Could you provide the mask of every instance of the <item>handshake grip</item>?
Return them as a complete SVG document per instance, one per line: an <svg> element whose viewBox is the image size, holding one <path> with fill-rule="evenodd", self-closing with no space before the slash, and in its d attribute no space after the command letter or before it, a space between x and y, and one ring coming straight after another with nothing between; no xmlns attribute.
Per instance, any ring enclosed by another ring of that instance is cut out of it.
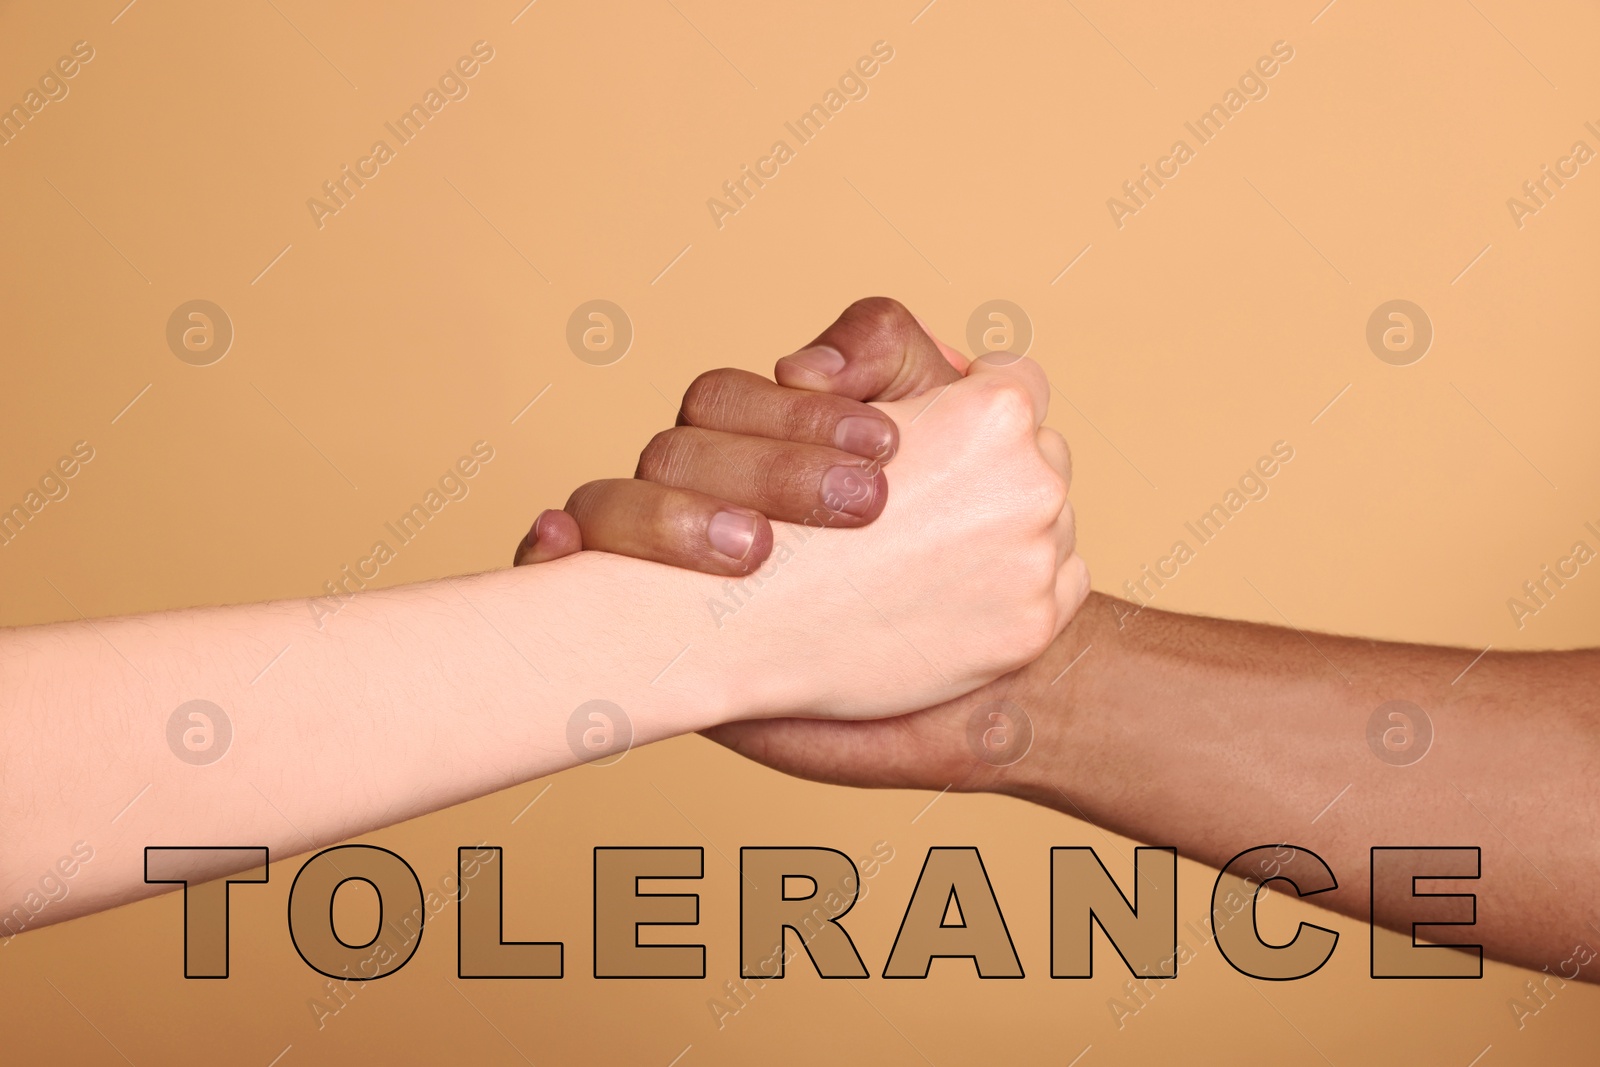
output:
<svg viewBox="0 0 1600 1067"><path fill-rule="evenodd" d="M810 344L777 362L775 382L738 369L702 373L685 393L677 425L656 435L641 455L635 478L591 482L575 491L563 511L544 511L517 549L517 564L541 563L585 549L606 551L724 577L758 576L760 596L715 612L717 625L766 627L773 640L803 643L808 657L836 664L832 683L774 697L775 712L868 715L957 697L1031 661L1060 633L1089 593L1088 570L1076 552L1069 450L1061 435L1043 426L1051 386L1032 359L992 352L971 363L937 340L897 301L874 297L855 303Z"/></svg>

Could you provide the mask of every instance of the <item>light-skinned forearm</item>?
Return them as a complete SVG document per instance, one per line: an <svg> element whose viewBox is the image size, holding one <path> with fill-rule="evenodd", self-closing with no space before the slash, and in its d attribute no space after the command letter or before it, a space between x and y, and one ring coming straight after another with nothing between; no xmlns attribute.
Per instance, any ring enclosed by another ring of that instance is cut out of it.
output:
<svg viewBox="0 0 1600 1067"><path fill-rule="evenodd" d="M205 609L0 632L0 910L27 892L81 841L95 852L66 897L33 921L55 921L149 894L141 860L144 846L267 848L280 855L332 842L571 766L582 758L567 734L572 713L593 699L618 705L639 744L741 718L796 716L882 717L959 697L1032 660L1049 645L1087 593L1087 572L1074 551L1064 441L1040 428L1049 385L1031 361L983 363L935 397L879 406L898 426L893 488L877 521L861 530L772 523L778 549L762 572L737 582L601 552L583 552L541 566L355 595L331 616L298 602ZM173 712L196 698L218 705L235 733L221 758L197 767L168 735ZM846 468L848 485L878 485L877 470Z"/></svg>
<svg viewBox="0 0 1600 1067"><path fill-rule="evenodd" d="M80 840L95 854L74 876L69 897L38 914L40 925L171 889L142 883L144 846L267 846L274 857L290 855L469 799L579 763L567 740L567 719L580 704L600 697L624 709L638 745L749 712L765 698L750 686L772 658L739 632L715 632L704 608L706 577L594 552L544 566L359 594L319 630L304 601L191 610L0 632L0 690L5 742L0 748L0 902L15 903ZM202 767L183 761L168 747L167 720L178 706L198 697L222 707L235 734L223 759Z"/></svg>

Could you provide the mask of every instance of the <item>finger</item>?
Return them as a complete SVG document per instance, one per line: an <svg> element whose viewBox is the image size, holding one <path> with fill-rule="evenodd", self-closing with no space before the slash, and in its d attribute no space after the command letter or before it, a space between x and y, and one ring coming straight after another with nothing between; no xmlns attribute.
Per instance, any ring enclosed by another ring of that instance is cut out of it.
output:
<svg viewBox="0 0 1600 1067"><path fill-rule="evenodd" d="M1008 382L1024 388L1031 402L1036 425L1042 425L1048 410L1050 385L1042 369L1032 359L1005 352L997 352L984 355L974 360L966 377L968 381Z"/></svg>
<svg viewBox="0 0 1600 1067"><path fill-rule="evenodd" d="M888 497L888 485L881 464L828 447L784 442L688 426L671 428L656 435L642 452L636 478L694 491L754 510L779 521L798 522L821 519L835 526L853 527L869 523L881 513Z"/></svg>
<svg viewBox="0 0 1600 1067"><path fill-rule="evenodd" d="M737 576L750 573L769 557L773 541L771 525L761 514L695 491L634 479L613 479L587 483L575 491L565 507L580 529L583 547L657 562L711 574Z"/></svg>
<svg viewBox="0 0 1600 1067"><path fill-rule="evenodd" d="M875 296L855 302L807 347L779 361L774 374L780 385L843 396L858 400L897 401L961 379L961 375L905 307L892 299Z"/></svg>
<svg viewBox="0 0 1600 1067"><path fill-rule="evenodd" d="M866 404L845 397L785 388L757 374L728 367L699 375L684 394L678 422L706 429L832 448L887 463L898 447L898 430L893 420Z"/></svg>
<svg viewBox="0 0 1600 1067"><path fill-rule="evenodd" d="M550 509L541 513L518 547L514 559L514 566L526 565L544 562L577 552L583 548L581 532L577 523L571 516L560 510Z"/></svg>
<svg viewBox="0 0 1600 1067"><path fill-rule="evenodd" d="M938 337L921 317L914 316L916 322L936 345L946 360L960 373L964 375L968 369L971 361L964 355Z"/></svg>
<svg viewBox="0 0 1600 1067"><path fill-rule="evenodd" d="M1053 528L1053 532L1057 546L1057 562L1058 570L1076 552L1075 512L1069 500L1063 508Z"/></svg>
<svg viewBox="0 0 1600 1067"><path fill-rule="evenodd" d="M1064 478L1070 490L1072 476L1072 466L1070 448L1064 437L1057 431L1051 428L1045 427L1039 430L1036 438L1040 452L1052 468Z"/></svg>
<svg viewBox="0 0 1600 1067"><path fill-rule="evenodd" d="M1056 591L1057 617L1054 636L1059 636L1082 606L1090 592L1090 576L1087 565L1082 558L1074 552L1058 572Z"/></svg>

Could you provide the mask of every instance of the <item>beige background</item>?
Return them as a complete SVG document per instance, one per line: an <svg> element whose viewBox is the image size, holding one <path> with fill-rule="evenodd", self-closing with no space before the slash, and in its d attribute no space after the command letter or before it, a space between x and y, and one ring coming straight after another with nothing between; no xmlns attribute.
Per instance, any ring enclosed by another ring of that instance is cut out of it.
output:
<svg viewBox="0 0 1600 1067"><path fill-rule="evenodd" d="M764 372L859 295L895 294L955 343L981 301L1014 300L1033 319L1036 355L1069 398L1050 417L1074 444L1082 547L1101 590L1119 591L1278 438L1298 457L1160 596L1162 606L1392 638L1506 649L1600 644L1600 576L1587 570L1519 632L1505 602L1600 519L1595 290L1600 163L1592 163L1519 230L1505 201L1600 123L1600 13L1569 2L1113 4L838 3L769 9L710 0L591 4L552 0L349 8L292 0L218 4L113 1L0 7L0 102L12 102L80 38L97 56L0 156L4 227L0 501L9 506L80 438L97 457L0 557L5 624L315 593L481 437L497 458L382 575L395 583L503 565L531 517L587 478L624 473L698 370L731 363ZM1296 984L1250 983L1209 948L1120 1030L1107 1006L1126 978L1103 945L1093 981L1048 980L1047 848L1088 843L1126 880L1132 845L1055 814L996 798L853 792L782 779L691 737L511 790L367 838L406 855L429 888L453 868L455 846L486 840L506 847L509 933L567 942L567 978L557 982L456 982L453 912L433 921L411 966L361 992L319 1031L308 1003L324 986L291 949L283 915L295 858L234 894L231 980L185 982L177 895L26 935L0 949L8 1060L91 1063L586 1062L707 1064L809 1058L896 1063L1046 1062L1531 1063L1592 1056L1600 993L1570 985L1519 1030L1510 1008L1527 975L1493 964L1480 982L1371 982L1364 925L1279 901L1270 925L1311 916L1345 934L1329 967ZM849 923L869 967L879 973L926 847L979 844L1030 977L985 983L948 961L926 983L822 983L799 968L718 1031L706 1003L736 971L737 848L812 842L862 856L880 839L896 852ZM590 849L596 845L705 845L702 928L711 977L702 983L591 980ZM480 38L496 51L469 89L319 231L304 204ZM1280 38L1296 57L1145 209L1117 230L1105 203ZM743 209L718 230L705 203L881 39L895 59ZM1427 358L1408 368L1380 363L1362 339L1370 311L1392 297L1419 302L1438 332ZM226 359L203 369L176 360L163 336L173 308L198 297L226 308L238 334ZM624 306L637 336L621 363L588 366L565 347L567 315L592 297ZM1184 861L1179 921L1203 922L1212 873Z"/></svg>

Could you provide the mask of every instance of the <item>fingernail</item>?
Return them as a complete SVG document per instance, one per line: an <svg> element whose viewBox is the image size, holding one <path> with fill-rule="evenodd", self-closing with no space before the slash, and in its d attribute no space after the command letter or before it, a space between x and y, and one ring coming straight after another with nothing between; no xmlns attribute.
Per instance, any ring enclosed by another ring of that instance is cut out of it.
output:
<svg viewBox="0 0 1600 1067"><path fill-rule="evenodd" d="M865 457L887 460L892 441L891 430L884 420L869 416L848 416L840 419L836 426L834 437L835 448Z"/></svg>
<svg viewBox="0 0 1600 1067"><path fill-rule="evenodd" d="M537 543L540 536L540 528L547 516L551 514L551 509L546 509L540 513L529 532L526 542L530 545Z"/></svg>
<svg viewBox="0 0 1600 1067"><path fill-rule="evenodd" d="M756 533L755 519L748 515L720 510L709 522L707 532L708 540L716 551L736 561L744 560L752 547Z"/></svg>
<svg viewBox="0 0 1600 1067"><path fill-rule="evenodd" d="M825 377L830 377L842 370L846 362L842 354L836 349L829 346L814 346L799 351L784 358L784 360Z"/></svg>
<svg viewBox="0 0 1600 1067"><path fill-rule="evenodd" d="M537 544L538 538L539 524L547 512L541 512L522 539L518 546L517 555L519 560L523 554L529 551Z"/></svg>
<svg viewBox="0 0 1600 1067"><path fill-rule="evenodd" d="M873 505L875 493L873 479L858 467L836 466L827 471L822 480L822 495L825 506L834 511L864 518Z"/></svg>
<svg viewBox="0 0 1600 1067"><path fill-rule="evenodd" d="M513 565L521 565L526 555L531 552L537 543L539 522L547 512L541 512L519 543L515 552L513 560Z"/></svg>

